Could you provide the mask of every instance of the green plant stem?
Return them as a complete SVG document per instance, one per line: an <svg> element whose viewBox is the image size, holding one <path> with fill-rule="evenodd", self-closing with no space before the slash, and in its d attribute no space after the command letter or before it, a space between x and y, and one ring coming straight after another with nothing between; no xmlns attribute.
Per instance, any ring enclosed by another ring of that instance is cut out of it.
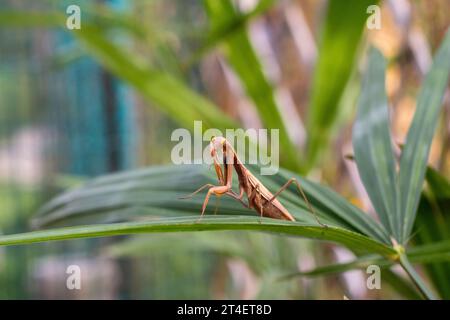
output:
<svg viewBox="0 0 450 320"><path fill-rule="evenodd" d="M404 253L400 253L399 258L400 265L401 265L413 282L414 284L426 300L435 300L437 299L431 291L425 284L422 279L410 263L406 254Z"/></svg>

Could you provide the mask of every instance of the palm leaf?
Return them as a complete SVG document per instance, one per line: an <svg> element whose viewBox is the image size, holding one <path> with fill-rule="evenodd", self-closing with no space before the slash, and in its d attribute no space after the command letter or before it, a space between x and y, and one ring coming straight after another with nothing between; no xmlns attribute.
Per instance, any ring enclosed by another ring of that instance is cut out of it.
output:
<svg viewBox="0 0 450 320"><path fill-rule="evenodd" d="M386 256L395 255L395 251L391 248L362 235L341 228L333 227L324 228L309 224L294 222L284 222L266 218L244 217L205 217L200 224L197 216L182 218L168 218L142 221L106 224L97 224L74 227L68 227L30 232L20 234L0 236L0 245L14 245L50 241L84 238L111 236L140 233L169 232L204 231L229 230L255 230L295 236L305 237L336 242L356 250L364 252L376 252Z"/></svg>
<svg viewBox="0 0 450 320"><path fill-rule="evenodd" d="M402 242L407 240L411 232L414 222L419 202L426 170L429 151L434 133L436 128L442 104L442 100L447 86L450 69L450 29L446 35L434 59L431 69L427 74L425 80L418 98L417 106L413 121L407 135L406 143L402 151L400 163L399 184L401 192L399 204L400 208L401 222L403 227L401 237Z"/></svg>
<svg viewBox="0 0 450 320"><path fill-rule="evenodd" d="M381 53L377 49L372 49L369 55L368 66L364 80L361 94L358 103L358 115L352 133L353 146L355 159L360 176L375 209L379 216L382 223L392 236L399 240L400 228L399 215L397 211L397 187L394 156L391 143L387 98L385 92L384 76L385 72L385 61Z"/></svg>
<svg viewBox="0 0 450 320"><path fill-rule="evenodd" d="M35 221L39 225L53 224L61 221L76 220L89 218L90 222L104 222L105 215L109 222L115 215L119 221L125 214L129 218L135 216L140 217L144 216L153 209L166 210L166 214L177 215L184 215L197 214L203 201L202 197L198 196L190 200L180 200L179 197L191 193L195 187L210 183L216 183L216 179L212 172L201 166L164 166L143 169L110 175L93 180L82 188L67 192L56 198L43 207ZM295 177L302 185L306 195L315 208L318 215L325 223L363 234L388 244L390 239L378 223L330 189L307 180L287 170L280 170L279 174L271 176L263 176L259 177L261 181L269 190L276 191L291 177ZM282 202L298 221L314 224L314 219L303 199L298 195L296 190L293 186L279 195ZM252 215L256 213L227 197L221 200L219 212L241 215ZM209 213L214 212L214 204L209 205ZM249 166L256 173L255 167ZM236 183L233 188L238 189Z"/></svg>
<svg viewBox="0 0 450 320"><path fill-rule="evenodd" d="M287 177L296 177L302 184L308 197L315 208L321 220L329 225L328 229L318 226L303 200L296 192L295 188L287 190L280 195L280 200L298 221L293 223L264 218L261 224L256 213L227 198L222 199L219 209L220 216L215 217L207 216L198 224L199 212L204 197L199 196L189 200L181 200L177 197L190 193L195 187L214 180L212 173L203 166L165 166L120 173L98 178L85 185L62 194L44 206L35 219L35 225L44 226L71 226L90 223L89 225L36 231L20 235L4 236L0 238L0 244L14 244L40 241L146 232L166 232L208 230L253 230L274 232L336 242L362 252L376 252L385 256L395 255L395 251L387 245L389 240L374 220L327 188L304 179L284 170L278 175L261 177L261 181L271 190L276 190L285 182ZM212 202L209 207L208 215L215 211Z"/></svg>

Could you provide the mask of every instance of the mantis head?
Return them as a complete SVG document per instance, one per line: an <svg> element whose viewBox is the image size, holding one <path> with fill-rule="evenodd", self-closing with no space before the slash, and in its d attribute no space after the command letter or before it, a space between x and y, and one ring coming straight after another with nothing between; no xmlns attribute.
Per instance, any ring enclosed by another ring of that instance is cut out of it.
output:
<svg viewBox="0 0 450 320"><path fill-rule="evenodd" d="M217 160L218 162L218 158L217 151L220 150L225 151L225 145L227 141L224 137L219 136L217 137L213 136L211 139L210 144L210 150L211 156L215 161Z"/></svg>
<svg viewBox="0 0 450 320"><path fill-rule="evenodd" d="M225 183L224 179L224 175L221 167L218 155L218 151L221 150L222 152L226 152L225 148L227 140L221 136L217 137L213 136L211 139L210 144L210 153L213 160L214 161L214 165L219 181L222 185Z"/></svg>

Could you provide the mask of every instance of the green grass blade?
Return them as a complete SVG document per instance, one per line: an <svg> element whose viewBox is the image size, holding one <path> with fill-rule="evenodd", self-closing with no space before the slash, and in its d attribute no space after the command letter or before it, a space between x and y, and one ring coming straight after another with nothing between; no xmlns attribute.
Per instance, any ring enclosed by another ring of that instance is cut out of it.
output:
<svg viewBox="0 0 450 320"><path fill-rule="evenodd" d="M271 129L279 129L280 141L280 156L282 161L287 168L294 170L299 168L299 154L289 137L278 106L276 102L273 88L264 74L261 63L251 43L246 30L246 25L242 25L241 30L236 30L223 41L224 53L231 66L239 77L245 89L247 94L253 101L263 123L264 128ZM205 6L211 22L212 28L220 30L222 25L227 25L229 21L233 21L240 15L235 9L231 1L227 0L218 1L214 0L204 0Z"/></svg>
<svg viewBox="0 0 450 320"><path fill-rule="evenodd" d="M166 218L143 221L107 224L91 225L44 230L12 235L6 235L0 236L0 245L11 245L26 244L38 242L97 237L142 233L169 232L229 230L249 230L271 232L287 235L305 237L335 242L360 251L377 253L387 256L396 253L393 249L367 237L344 229L333 227L324 228L319 226L295 222L287 222L264 218L252 217L204 217L200 223L197 216L181 218Z"/></svg>
<svg viewBox="0 0 450 320"><path fill-rule="evenodd" d="M357 50L364 27L365 21L368 16L366 12L368 6L379 2L368 0L329 0L319 47L319 54L314 76L307 125L308 139L308 147L307 154L309 167L313 166L321 152L329 143L331 133L340 113L338 105L347 82L351 75L356 56Z"/></svg>
<svg viewBox="0 0 450 320"><path fill-rule="evenodd" d="M400 192L400 208L402 227L402 232L401 241L406 242L412 230L422 189L426 169L429 151L435 130L437 125L443 97L447 86L450 69L450 31L447 31L446 35L438 51L435 56L431 69L427 74L418 98L416 110L402 153L400 163L399 184Z"/></svg>
<svg viewBox="0 0 450 320"><path fill-rule="evenodd" d="M397 184L395 168L395 160L391 143L387 96L386 98L384 76L386 63L381 53L377 49L372 49L369 54L368 65L364 79L362 90L358 103L358 112L352 135L352 139L355 159L361 179L376 211L382 223L388 232L398 240L400 236L400 219L397 208Z"/></svg>

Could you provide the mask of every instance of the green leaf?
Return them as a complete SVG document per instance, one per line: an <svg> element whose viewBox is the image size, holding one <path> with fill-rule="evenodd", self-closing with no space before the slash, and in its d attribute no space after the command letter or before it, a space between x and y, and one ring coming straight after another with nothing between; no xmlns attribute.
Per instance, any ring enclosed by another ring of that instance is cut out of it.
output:
<svg viewBox="0 0 450 320"><path fill-rule="evenodd" d="M290 169L299 169L298 165L299 159L296 148L289 137L278 106L276 102L273 88L264 74L261 63L249 39L245 25L238 30L236 30L225 39L223 44L226 57L233 69L239 77L248 95L253 101L257 109L265 128L270 129L279 129L280 141L280 148L283 152L280 155L285 166ZM235 9L231 1L227 0L218 1L214 0L205 0L204 3L214 31L216 29L221 30L223 25L228 25L230 21L234 21L240 15Z"/></svg>
<svg viewBox="0 0 450 320"><path fill-rule="evenodd" d="M83 18L89 19L90 22L95 21L95 24L100 26L103 28L125 30L142 39L149 38L156 38L156 35L145 29L133 19L133 17L111 10L107 6L101 5L95 5L93 6L87 5L83 7L83 13L87 13ZM30 28L34 27L47 28L66 28L65 24L67 17L60 12L4 10L0 14L0 25L11 28Z"/></svg>
<svg viewBox="0 0 450 320"><path fill-rule="evenodd" d="M204 217L200 223L197 216L181 218L168 218L122 223L100 224L44 230L18 234L0 236L0 245L11 245L26 244L38 242L83 238L122 235L127 234L161 232L173 232L219 230L253 230L278 233L288 235L305 237L336 242L359 251L374 252L388 256L396 253L393 249L362 235L340 228L332 227L324 228L319 226L295 222L285 222L267 218L249 217Z"/></svg>
<svg viewBox="0 0 450 320"><path fill-rule="evenodd" d="M241 32L248 24L252 19L264 13L274 5L275 1L273 0L261 0L250 12L233 16L232 19L228 19L219 25L217 25L209 32L198 50L194 54L193 56L189 58L185 64L189 68L193 63L198 61L202 57L212 49L219 46L231 36L237 32Z"/></svg>
<svg viewBox="0 0 450 320"><path fill-rule="evenodd" d="M192 128L195 121L202 120L205 127L214 127L221 130L228 128L235 128L237 125L219 110L216 106L200 95L196 93L179 80L167 73L155 70L141 66L139 62L133 59L132 55L124 51L119 47L110 41L96 28L89 28L84 25L82 29L74 32L77 37L84 45L89 54L97 60L101 65L114 74L131 85L148 101L182 125L188 128Z"/></svg>
<svg viewBox="0 0 450 320"><path fill-rule="evenodd" d="M411 299L420 299L421 297L410 283L405 279L392 271L389 268L390 263L386 260L381 260L372 255L370 256L365 256L350 262L349 263L333 264L327 266L315 268L315 269L302 272L297 272L283 276L282 279L291 279L298 276L311 277L325 276L345 272L354 269L366 269L370 264L375 264L381 267L382 271L382 280L390 284L393 289L404 297Z"/></svg>
<svg viewBox="0 0 450 320"><path fill-rule="evenodd" d="M390 244L390 240L388 235L378 222L377 222L367 214L347 201L331 189L325 186L310 181L292 173L290 171L281 169L279 175L270 176L270 179L275 181L279 184L276 186L271 184L265 180L265 184L271 186L270 190L277 190L289 179L293 177L297 179L301 184L308 199L314 207L319 216L322 216L330 221L334 221L337 225L341 225L361 233L386 244ZM297 205L302 205L310 220L312 218L303 200L299 197L297 193L292 191L283 195L287 199L296 199Z"/></svg>
<svg viewBox="0 0 450 320"><path fill-rule="evenodd" d="M64 15L58 12L49 13L47 12L40 12L36 11L34 12L14 11L8 10L0 12L0 26L6 27L19 28L41 27L48 28L55 28L64 27L65 20Z"/></svg>
<svg viewBox="0 0 450 320"><path fill-rule="evenodd" d="M438 172L428 166L426 177L428 187L422 195L419 205L413 233L413 243L422 247L444 242L450 243L450 184L448 180ZM450 259L444 260L438 261L432 261L432 263L426 263L425 270L429 276L440 295L444 299L450 299L450 284L448 280L450 277ZM443 249L448 251L441 253L437 251L435 255L439 257L445 256L449 256L450 248L450 244L449 247Z"/></svg>
<svg viewBox="0 0 450 320"><path fill-rule="evenodd" d="M426 169L429 151L441 109L443 96L447 86L450 68L450 31L447 31L446 35L438 51L435 56L431 69L427 74L420 93L418 99L416 111L410 128L407 137L406 142L401 154L399 180L400 192L400 210L402 226L401 242L407 241L412 229L414 222L422 188Z"/></svg>
<svg viewBox="0 0 450 320"><path fill-rule="evenodd" d="M395 261L381 257L378 255L365 255L348 262L327 265L318 267L313 269L300 272L295 272L284 277L307 276L322 276L344 272L356 269L364 269L373 264L383 267L387 267L393 265ZM412 263L430 264L438 262L446 262L450 261L450 241L443 241L437 243L419 246L411 248L408 252L408 257Z"/></svg>
<svg viewBox="0 0 450 320"><path fill-rule="evenodd" d="M308 140L308 166L312 167L320 154L321 150L328 145L333 128L340 113L338 105L346 85L350 77L355 61L357 50L366 19L368 16L366 12L368 6L379 2L371 0L329 0L319 46L319 54L314 76L307 124Z"/></svg>
<svg viewBox="0 0 450 320"><path fill-rule="evenodd" d="M433 292L427 287L425 283L413 267L409 261L409 260L408 256L404 253L400 253L400 264L411 279L418 290L423 296L425 298L429 300L436 300L436 297L435 297Z"/></svg>
<svg viewBox="0 0 450 320"><path fill-rule="evenodd" d="M82 223L96 223L121 221L125 219L142 218L157 213L169 216L190 215L198 214L204 198L200 194L191 199L181 200L177 198L190 193L199 187L207 183L216 183L217 179L211 171L202 166L163 166L137 170L104 176L93 180L87 185L65 193L54 199L42 208L35 220L35 225L42 226L46 225ZM280 189L288 179L294 177L301 183L307 197L313 206L320 219L325 223L363 234L389 245L389 237L373 219L328 188L309 181L287 170L280 170L279 174L271 176L258 176L261 182L270 190L274 192ZM279 198L282 203L298 221L312 224L316 223L306 204L293 185L280 194ZM254 211L246 208L232 198L222 197L218 206L218 212L239 215L256 215ZM213 214L215 205L212 199L207 212ZM256 167L248 166L256 174ZM234 190L237 190L237 179L235 179Z"/></svg>
<svg viewBox="0 0 450 320"><path fill-rule="evenodd" d="M383 56L378 50L372 49L369 54L368 65L364 79L361 93L358 103L358 109L357 118L352 133L352 139L355 159L361 179L376 211L383 225L390 234L399 240L401 230L397 205L397 185L395 167L395 160L391 143L387 97L385 91L385 84L384 77L386 64Z"/></svg>
<svg viewBox="0 0 450 320"><path fill-rule="evenodd" d="M70 226L82 224L91 224L77 229L57 229L27 234L22 237L5 236L3 244L9 244L24 241L52 240L75 237L83 237L141 232L213 230L250 230L269 231L314 238L337 242L363 252L375 252L388 256L396 252L388 246L389 240L374 220L328 188L309 181L285 170L274 176L261 176L260 180L270 190L277 190L291 177L298 178L322 222L329 224L327 229L318 225L307 206L294 187L286 189L278 198L298 221L293 224L267 218L260 224L256 213L228 197L223 197L218 207L219 214L229 214L228 218L208 216L215 210L212 202L208 207L207 216L198 224L199 212L204 198L201 194L191 199L180 201L179 197L188 194L205 183L214 183L216 179L213 172L202 166L164 166L143 169L109 175L95 179L85 185L62 194L43 207L35 219L34 224L41 226ZM114 222L110 227L105 222ZM123 221L129 222L116 224Z"/></svg>
<svg viewBox="0 0 450 320"><path fill-rule="evenodd" d="M442 175L437 171L431 167L428 167L426 171L426 180L432 192L434 197L440 199L450 198L450 182L447 178Z"/></svg>
<svg viewBox="0 0 450 320"><path fill-rule="evenodd" d="M402 295L402 297L412 300L420 300L422 297L415 289L407 280L407 279L387 268L382 268L382 279L390 285L392 289Z"/></svg>
<svg viewBox="0 0 450 320"><path fill-rule="evenodd" d="M284 280L299 276L313 277L320 276L325 276L333 274L345 272L354 269L365 269L370 265L376 265L382 268L382 277L383 281L387 281L395 290L404 296L414 299L420 298L410 285L402 278L389 269L396 261L384 258L377 255L361 256L349 262L328 265L319 267L301 272L295 272L283 276ZM450 240L411 248L408 252L408 257L411 263L419 263L424 264L428 267L440 262L446 262L450 261ZM433 294L425 286L423 282L419 277L408 261L406 261L407 272L416 285L421 286L420 291L429 298L434 298ZM445 278L443 281L448 282ZM402 264L405 264L404 259Z"/></svg>

